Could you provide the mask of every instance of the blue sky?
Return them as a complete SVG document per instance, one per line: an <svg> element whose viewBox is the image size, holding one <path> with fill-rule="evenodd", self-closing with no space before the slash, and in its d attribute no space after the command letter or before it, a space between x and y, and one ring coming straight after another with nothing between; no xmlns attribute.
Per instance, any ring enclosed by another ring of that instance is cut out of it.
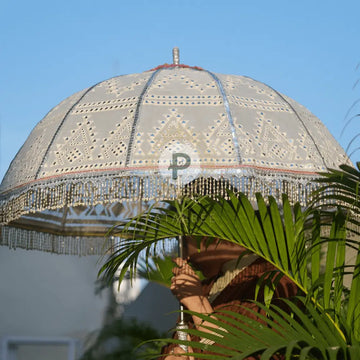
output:
<svg viewBox="0 0 360 360"><path fill-rule="evenodd" d="M113 76L141 72L167 62L172 62L171 51L174 46L180 47L181 62L190 65L196 65L218 73L246 75L264 82L306 106L325 123L338 141L345 148L354 134L360 132L356 118L343 137L339 137L345 122L345 115L355 101L360 98L360 85L353 88L354 83L360 78L360 69L355 69L360 60L360 24L359 20L360 4L358 0L331 1L319 0L305 1L181 0L146 0L60 1L14 1L0 0L0 177L2 178L10 162L32 129L52 107L71 94ZM359 109L355 106L350 114L356 114Z"/></svg>

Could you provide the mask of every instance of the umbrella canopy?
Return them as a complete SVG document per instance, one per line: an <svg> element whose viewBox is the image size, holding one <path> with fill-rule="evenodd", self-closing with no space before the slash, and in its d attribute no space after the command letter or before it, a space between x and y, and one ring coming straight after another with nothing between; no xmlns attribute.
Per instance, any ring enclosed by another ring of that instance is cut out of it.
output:
<svg viewBox="0 0 360 360"><path fill-rule="evenodd" d="M175 64L166 64L142 73L115 77L96 84L69 97L54 108L38 123L10 165L0 187L1 244L16 247L32 248L61 253L92 254L101 252L106 231L123 217L134 213L134 208L150 200L173 199L184 193L221 193L224 187L230 185L252 197L258 192L279 197L283 191L293 200L306 204L318 173L348 161L346 154L321 121L300 104L265 84L245 76L216 74L203 69L179 64L175 55Z"/></svg>

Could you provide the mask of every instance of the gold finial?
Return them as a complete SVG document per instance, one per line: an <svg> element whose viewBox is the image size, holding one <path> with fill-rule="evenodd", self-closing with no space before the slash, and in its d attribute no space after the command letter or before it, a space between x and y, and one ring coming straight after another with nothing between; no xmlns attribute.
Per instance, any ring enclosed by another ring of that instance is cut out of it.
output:
<svg viewBox="0 0 360 360"><path fill-rule="evenodd" d="M173 63L174 65L178 65L180 64L179 49L178 47L174 47L172 53L173 51Z"/></svg>

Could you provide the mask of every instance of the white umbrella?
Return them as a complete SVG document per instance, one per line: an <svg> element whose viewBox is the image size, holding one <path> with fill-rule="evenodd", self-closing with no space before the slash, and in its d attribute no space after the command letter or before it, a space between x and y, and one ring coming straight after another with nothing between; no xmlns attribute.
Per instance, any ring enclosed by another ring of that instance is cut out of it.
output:
<svg viewBox="0 0 360 360"><path fill-rule="evenodd" d="M336 167L348 160L344 151L330 134L322 122L300 104L265 84L245 76L216 74L203 69L179 64L178 52L175 51L174 64L166 64L142 73L115 77L96 84L69 97L54 108L37 124L12 162L1 184L0 193L1 244L13 248L18 247L70 254L102 254L105 232L122 218L135 213L134 206L141 206L149 200L173 199L184 193L223 193L226 186L231 185L253 198L256 192L279 197L282 192L287 193L293 202L299 201L304 205L315 186L313 179L317 177L317 172Z"/></svg>

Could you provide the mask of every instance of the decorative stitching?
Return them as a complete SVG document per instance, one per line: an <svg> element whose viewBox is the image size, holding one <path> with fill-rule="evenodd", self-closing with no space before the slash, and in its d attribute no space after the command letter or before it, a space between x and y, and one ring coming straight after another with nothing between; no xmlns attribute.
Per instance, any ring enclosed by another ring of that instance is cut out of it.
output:
<svg viewBox="0 0 360 360"><path fill-rule="evenodd" d="M40 173L42 166L43 166L46 159L49 151L62 126L68 116L72 111L87 94L94 88L101 83L103 82L101 81L91 87L81 96L79 100L74 103L67 112L59 125L50 142L43 157L42 161L36 173L35 178L36 179L37 179Z"/></svg>
<svg viewBox="0 0 360 360"><path fill-rule="evenodd" d="M236 131L229 104L226 93L220 80L215 74L209 71L205 70L215 81L222 96L225 109L229 122L231 130L232 137L235 149L238 162L240 165L242 162L241 157L240 148L236 134Z"/></svg>
<svg viewBox="0 0 360 360"><path fill-rule="evenodd" d="M128 146L125 164L125 168L129 165L132 149L134 139L138 121L140 110L141 104L142 106L143 99L148 89L152 83L155 77L161 69L155 70L144 87L139 97L136 108L134 117L134 121L132 127Z"/></svg>

